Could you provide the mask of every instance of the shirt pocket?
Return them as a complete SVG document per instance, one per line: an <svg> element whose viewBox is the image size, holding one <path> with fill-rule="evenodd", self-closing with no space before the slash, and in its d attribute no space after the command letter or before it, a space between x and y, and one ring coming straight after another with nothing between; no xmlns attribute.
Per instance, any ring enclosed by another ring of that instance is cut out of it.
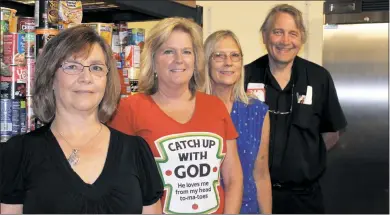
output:
<svg viewBox="0 0 390 215"><path fill-rule="evenodd" d="M292 124L302 129L309 129L315 126L314 121L314 113L312 105L300 104L299 104L294 108L296 109L293 108Z"/></svg>

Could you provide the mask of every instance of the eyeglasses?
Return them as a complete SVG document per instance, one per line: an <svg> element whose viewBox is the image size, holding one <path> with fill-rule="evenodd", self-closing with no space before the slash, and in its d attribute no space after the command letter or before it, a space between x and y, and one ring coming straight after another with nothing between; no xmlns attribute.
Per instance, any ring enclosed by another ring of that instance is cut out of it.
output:
<svg viewBox="0 0 390 215"><path fill-rule="evenodd" d="M88 67L90 72L95 76L100 77L106 76L108 72L108 69L106 65L100 64L92 64L88 66L85 66L79 63L75 62L64 62L61 66L62 70L67 74L72 75L78 75L83 72L84 68L87 67Z"/></svg>
<svg viewBox="0 0 390 215"><path fill-rule="evenodd" d="M276 115L286 115L292 113L293 104L294 98L294 85L293 83L291 90L291 103L289 111L284 111L270 110L269 108L269 112ZM268 87L265 84L264 88Z"/></svg>
<svg viewBox="0 0 390 215"><path fill-rule="evenodd" d="M228 56L227 55L226 53L222 52L214 52L212 55L212 59L217 62L222 62L226 60ZM238 62L242 60L242 54L238 52L231 52L229 55L231 60L234 62Z"/></svg>

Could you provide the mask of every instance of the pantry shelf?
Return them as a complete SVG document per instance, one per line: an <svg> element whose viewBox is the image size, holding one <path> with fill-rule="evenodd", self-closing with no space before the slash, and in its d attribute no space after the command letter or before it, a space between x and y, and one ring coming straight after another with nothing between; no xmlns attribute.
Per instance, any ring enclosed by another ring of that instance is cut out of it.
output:
<svg viewBox="0 0 390 215"><path fill-rule="evenodd" d="M146 21L155 20L168 17L181 17L190 18L202 26L203 14L203 7L199 6L193 7L169 0L159 0L155 1L145 0L141 1L117 0L83 0L83 22L107 22L130 21ZM22 0L0 0L0 6L3 7L13 8L17 10L19 15L34 17L34 1ZM103 12L105 16L101 16Z"/></svg>

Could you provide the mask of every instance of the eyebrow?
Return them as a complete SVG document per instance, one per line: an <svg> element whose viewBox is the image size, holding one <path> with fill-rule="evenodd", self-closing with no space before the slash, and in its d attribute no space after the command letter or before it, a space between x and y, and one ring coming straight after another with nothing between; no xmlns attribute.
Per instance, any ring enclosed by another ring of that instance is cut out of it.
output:
<svg viewBox="0 0 390 215"><path fill-rule="evenodd" d="M176 50L178 48L170 47L172 46L168 46L166 47L162 47L162 49L172 49ZM185 47L182 49L191 49L191 50L194 48L190 47Z"/></svg>
<svg viewBox="0 0 390 215"><path fill-rule="evenodd" d="M240 51L239 50L227 51L220 51L217 50L213 52L216 53L240 53Z"/></svg>
<svg viewBox="0 0 390 215"><path fill-rule="evenodd" d="M103 64L105 63L100 60L93 60L89 62L92 64Z"/></svg>
<svg viewBox="0 0 390 215"><path fill-rule="evenodd" d="M103 64L105 63L100 60L93 60L89 62L91 63L89 64ZM81 62L75 59L69 59L65 61L70 62L81 63Z"/></svg>

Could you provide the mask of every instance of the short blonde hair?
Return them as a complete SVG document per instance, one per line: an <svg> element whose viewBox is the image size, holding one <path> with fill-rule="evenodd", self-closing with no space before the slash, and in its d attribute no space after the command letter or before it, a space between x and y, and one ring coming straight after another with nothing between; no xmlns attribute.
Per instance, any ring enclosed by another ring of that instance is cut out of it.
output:
<svg viewBox="0 0 390 215"><path fill-rule="evenodd" d="M174 17L172 18L166 18L158 23L150 30L141 54L141 68L139 76L139 84L138 82L139 91L148 95L152 95L156 93L158 89L158 83L154 76L155 70L155 57L156 52L164 42L166 42L173 31L178 30L188 33L192 39L192 43L195 55L195 69L194 74L191 78L189 85L189 89L194 96L196 91L203 85L204 61L203 40L201 27L190 19L178 17Z"/></svg>
<svg viewBox="0 0 390 215"><path fill-rule="evenodd" d="M205 93L209 94L213 94L213 89L211 77L211 72L210 70L212 58L211 56L215 50L216 43L217 43L223 39L228 38L232 38L236 43L242 56L242 49L238 38L232 31L228 30L219 30L209 35L204 44L206 64L205 71L205 78L204 89ZM244 75L243 58L241 61L242 66L241 67L241 72L239 80L234 84L232 99L240 101L246 104L250 103L247 95L246 95L244 87Z"/></svg>
<svg viewBox="0 0 390 215"><path fill-rule="evenodd" d="M270 30L275 21L277 13L285 13L290 14L293 18L297 27L300 31L301 35L301 39L302 43L305 43L307 38L306 28L305 27L302 15L302 12L295 7L291 5L287 4L279 4L274 7L270 10L263 23L260 29L261 32L268 36Z"/></svg>
<svg viewBox="0 0 390 215"><path fill-rule="evenodd" d="M44 47L36 62L35 75L33 91L33 111L38 119L45 123L49 123L54 119L56 110L56 101L53 89L53 83L56 73L60 67L61 64L69 57L75 55L80 55L89 56L91 54L91 49L94 44L98 44L102 48L105 58L105 62L108 68L106 87L104 95L98 107L98 117L101 122L107 122L115 111L118 103L121 90L119 76L116 66L116 62L113 56L110 46L90 27L80 25L65 30L60 33L51 39Z"/></svg>

